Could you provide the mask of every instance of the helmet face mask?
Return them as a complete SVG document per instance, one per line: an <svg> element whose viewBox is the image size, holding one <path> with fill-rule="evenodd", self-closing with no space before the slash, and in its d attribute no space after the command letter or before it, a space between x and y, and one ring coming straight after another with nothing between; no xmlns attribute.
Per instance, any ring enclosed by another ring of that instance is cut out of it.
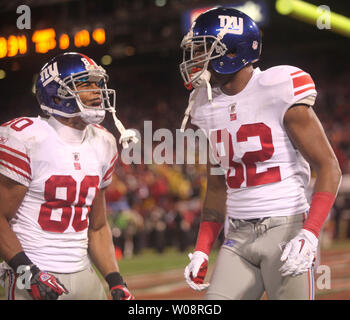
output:
<svg viewBox="0 0 350 320"><path fill-rule="evenodd" d="M79 116L87 123L98 123L102 122L105 116L105 111L115 112L115 105L116 99L115 94L115 90L107 88L108 76L103 68L99 66L91 59L79 53L66 53L55 57L42 68L36 84L37 99L41 107L45 113L52 115L68 118ZM91 93L101 98L101 105L88 105L81 97L91 95ZM76 84L85 82L96 84L95 88L85 88Z"/></svg>
<svg viewBox="0 0 350 320"><path fill-rule="evenodd" d="M185 86L195 83L203 74L208 69L209 63L213 71L219 74L232 74L237 72L250 63L258 61L261 53L261 45L260 30L252 19L245 14L235 9L218 7L207 11L200 15L193 23L190 30L184 37L181 44L183 51L183 61L180 65L180 72L185 82ZM197 46L201 46L204 50L201 54L196 55L195 53ZM198 68L202 69L199 72Z"/></svg>
<svg viewBox="0 0 350 320"><path fill-rule="evenodd" d="M195 82L204 72L208 67L209 62L214 59L224 56L227 51L227 46L215 37L210 35L208 36L196 36L184 39L182 42L181 46L183 49L183 61L180 65L180 71L183 78L186 84L191 82Z"/></svg>
<svg viewBox="0 0 350 320"><path fill-rule="evenodd" d="M79 107L80 111L84 111L84 109L101 110L105 110L113 112L113 109L115 105L115 90L107 88L108 75L103 71L97 70L93 70L89 72L79 72L75 74L72 74L64 79L63 80L65 85L60 87L58 90L58 94L57 96L61 99L70 99L75 98ZM90 106L83 102L81 97L81 93L90 93L94 93L98 92L102 102L99 106ZM83 89L77 85L86 82L91 82L95 83L98 88L94 89Z"/></svg>

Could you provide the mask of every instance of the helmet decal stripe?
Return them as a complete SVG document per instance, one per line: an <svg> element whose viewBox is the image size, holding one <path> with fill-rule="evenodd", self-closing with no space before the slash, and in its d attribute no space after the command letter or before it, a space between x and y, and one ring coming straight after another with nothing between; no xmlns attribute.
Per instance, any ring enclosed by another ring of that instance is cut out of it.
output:
<svg viewBox="0 0 350 320"><path fill-rule="evenodd" d="M96 65L93 60L89 58L89 57L85 55L80 53L80 55L84 57L90 64L90 65L94 65L95 66Z"/></svg>

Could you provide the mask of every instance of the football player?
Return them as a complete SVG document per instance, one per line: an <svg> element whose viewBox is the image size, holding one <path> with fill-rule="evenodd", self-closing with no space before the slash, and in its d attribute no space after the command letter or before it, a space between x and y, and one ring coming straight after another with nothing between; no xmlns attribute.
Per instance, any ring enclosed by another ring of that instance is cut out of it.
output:
<svg viewBox="0 0 350 320"><path fill-rule="evenodd" d="M256 24L249 16L235 9L218 7L201 14L195 21L181 43L185 56L179 67L186 86L194 89L191 93L182 128L184 130L189 114L193 123L206 133L214 161L208 161L207 190L203 206L200 226L194 253L189 255L191 261L185 270L185 278L190 287L196 290L207 289L206 299L260 299L265 291L269 299L314 299L313 264L317 250L319 233L336 197L341 178L338 162L313 108L317 92L311 75L295 66L279 65L263 71L251 65L259 60L261 49L260 32ZM220 251L209 283L204 283L211 248L223 226L225 231L225 239ZM317 174L310 206L305 194L310 180L310 164ZM224 174L217 174L218 165Z"/></svg>
<svg viewBox="0 0 350 320"><path fill-rule="evenodd" d="M39 74L36 84L36 96L43 111L51 117L47 118L33 118L21 117L3 124L0 128L0 203L0 256L5 261L2 265L5 288L8 299L26 300L31 299L45 300L66 299L106 299L105 290L92 266L92 262L108 283L112 298L116 300L128 300L133 298L120 274L113 247L111 232L106 219L105 191L112 179L112 175L118 156L117 146L114 136L98 124L104 119L106 110L111 112L121 134L120 142L126 147L130 141L137 142L134 130L126 130L115 116L115 91L107 88L108 77L104 69L84 54L69 52L57 56L44 65Z"/></svg>

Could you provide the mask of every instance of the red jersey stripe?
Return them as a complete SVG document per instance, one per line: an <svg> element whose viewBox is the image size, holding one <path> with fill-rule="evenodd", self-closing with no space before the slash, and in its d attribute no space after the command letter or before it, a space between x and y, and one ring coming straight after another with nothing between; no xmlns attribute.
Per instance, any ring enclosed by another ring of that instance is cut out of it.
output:
<svg viewBox="0 0 350 320"><path fill-rule="evenodd" d="M105 181L109 179L112 174L113 171L117 160L118 159L117 155L118 157L118 153L113 159L114 159L111 166L110 167L106 173L103 178L103 181Z"/></svg>
<svg viewBox="0 0 350 320"><path fill-rule="evenodd" d="M107 181L109 179L113 172L114 166L112 167L108 170L103 178L103 181Z"/></svg>
<svg viewBox="0 0 350 320"><path fill-rule="evenodd" d="M304 92L310 90L310 94L311 93L315 90L315 86L312 86L305 88L301 90L294 92L294 96L295 96Z"/></svg>
<svg viewBox="0 0 350 320"><path fill-rule="evenodd" d="M292 79L293 81L293 87L295 88L309 84L314 84L314 83L310 75L302 75L304 76L299 76Z"/></svg>
<svg viewBox="0 0 350 320"><path fill-rule="evenodd" d="M304 72L303 70L299 70L290 74L291 76Z"/></svg>
<svg viewBox="0 0 350 320"><path fill-rule="evenodd" d="M2 160L9 163L10 164L15 166L16 167L21 169L27 173L31 176L31 169L28 163L25 161L7 153L0 151L0 160Z"/></svg>
<svg viewBox="0 0 350 320"><path fill-rule="evenodd" d="M112 177L113 173L113 171L111 171L109 175L104 177L103 181L107 181Z"/></svg>
<svg viewBox="0 0 350 320"><path fill-rule="evenodd" d="M117 156L118 158L118 153L116 153L116 154L110 162L111 165L116 159Z"/></svg>
<svg viewBox="0 0 350 320"><path fill-rule="evenodd" d="M0 148L2 148L10 151L23 157L25 157L30 163L30 159L26 154L19 151L15 149L9 147L2 144L0 144Z"/></svg>
<svg viewBox="0 0 350 320"><path fill-rule="evenodd" d="M114 169L115 164L113 164L108 170L104 176L103 179L103 181L105 181L109 179Z"/></svg>
<svg viewBox="0 0 350 320"><path fill-rule="evenodd" d="M28 176L27 176L21 172L5 164L0 162L0 166L1 165L13 171L22 176L28 180L31 181L32 179Z"/></svg>

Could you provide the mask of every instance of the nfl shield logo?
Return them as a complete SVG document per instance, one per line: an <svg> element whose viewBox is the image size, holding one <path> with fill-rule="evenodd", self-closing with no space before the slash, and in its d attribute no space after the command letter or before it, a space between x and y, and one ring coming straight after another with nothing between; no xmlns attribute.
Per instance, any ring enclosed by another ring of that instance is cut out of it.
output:
<svg viewBox="0 0 350 320"><path fill-rule="evenodd" d="M73 153L74 162L75 161L79 161L80 156L79 153Z"/></svg>

